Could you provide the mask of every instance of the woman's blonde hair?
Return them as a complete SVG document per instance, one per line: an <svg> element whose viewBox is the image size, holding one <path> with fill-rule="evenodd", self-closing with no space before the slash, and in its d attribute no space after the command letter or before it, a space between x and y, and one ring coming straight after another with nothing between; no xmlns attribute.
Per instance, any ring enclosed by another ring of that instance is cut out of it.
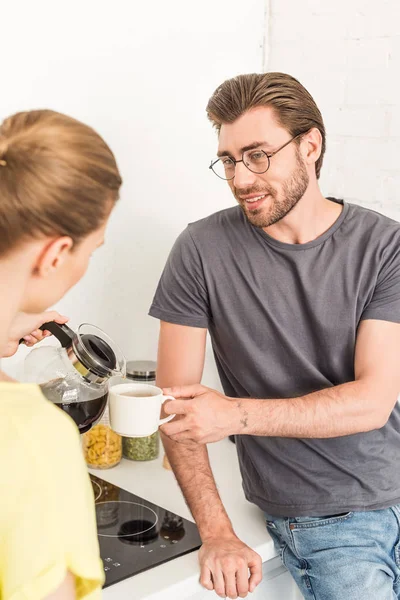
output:
<svg viewBox="0 0 400 600"><path fill-rule="evenodd" d="M43 237L70 236L75 245L102 225L117 199L122 182L113 153L101 137L90 127L68 116L49 110L36 110L16 114L6 119L0 126L0 258L27 240Z"/></svg>

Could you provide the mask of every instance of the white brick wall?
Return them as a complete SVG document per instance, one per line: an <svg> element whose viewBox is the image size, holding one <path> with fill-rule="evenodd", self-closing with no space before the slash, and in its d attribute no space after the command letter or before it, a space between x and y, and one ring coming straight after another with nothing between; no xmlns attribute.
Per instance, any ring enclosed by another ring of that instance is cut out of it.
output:
<svg viewBox="0 0 400 600"><path fill-rule="evenodd" d="M265 55L266 59L265 69L269 71L283 71L295 76L312 94L323 115L327 131L327 150L321 176L321 187L324 194L347 198L384 213L400 221L400 0L297 0L267 0L269 16Z"/></svg>

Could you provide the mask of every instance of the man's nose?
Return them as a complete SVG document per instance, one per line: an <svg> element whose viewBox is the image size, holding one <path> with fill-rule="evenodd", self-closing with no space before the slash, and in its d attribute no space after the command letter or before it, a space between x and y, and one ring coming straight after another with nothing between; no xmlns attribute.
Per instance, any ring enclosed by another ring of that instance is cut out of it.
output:
<svg viewBox="0 0 400 600"><path fill-rule="evenodd" d="M243 161L241 161L236 164L234 182L235 187L239 189L244 188L250 187L256 183L257 175L251 171L244 165Z"/></svg>

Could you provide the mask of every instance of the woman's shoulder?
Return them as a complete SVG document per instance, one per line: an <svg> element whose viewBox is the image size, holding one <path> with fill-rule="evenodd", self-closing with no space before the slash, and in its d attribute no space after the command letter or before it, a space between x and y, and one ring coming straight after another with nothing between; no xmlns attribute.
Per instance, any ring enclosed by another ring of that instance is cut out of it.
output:
<svg viewBox="0 0 400 600"><path fill-rule="evenodd" d="M83 456L78 429L70 417L44 397L38 387L14 383L0 385L0 468L2 475L2 489L4 493L0 495L0 527L1 549L4 555L9 557L6 567L0 574L0 587L10 590L6 597L47 597L50 592L50 586L57 587L62 583L67 569L77 577L77 598L99 593L104 577L99 556L92 488Z"/></svg>
<svg viewBox="0 0 400 600"><path fill-rule="evenodd" d="M37 427L41 422L44 428L49 423L53 423L58 426L63 430L72 433L76 433L77 429L72 420L62 411L51 402L46 399L38 385L13 382L0 382L0 414L6 422L17 421L20 428L28 427L32 426L33 421Z"/></svg>
<svg viewBox="0 0 400 600"><path fill-rule="evenodd" d="M76 454L76 449L80 447L80 439L78 430L74 422L60 409L46 399L37 385L14 383L0 383L0 457L6 455L14 461L25 461L33 465L38 458L40 462L53 461L56 454L65 454L66 448L71 448Z"/></svg>

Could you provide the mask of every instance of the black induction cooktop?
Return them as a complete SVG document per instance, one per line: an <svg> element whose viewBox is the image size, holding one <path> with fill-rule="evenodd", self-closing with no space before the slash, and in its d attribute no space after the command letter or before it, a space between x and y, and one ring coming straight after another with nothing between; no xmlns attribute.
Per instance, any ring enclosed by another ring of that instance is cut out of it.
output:
<svg viewBox="0 0 400 600"><path fill-rule="evenodd" d="M201 540L195 524L179 516L95 476L90 475L95 497L97 527L101 558L103 562L106 578L104 588L158 565L195 550L201 546Z"/></svg>

